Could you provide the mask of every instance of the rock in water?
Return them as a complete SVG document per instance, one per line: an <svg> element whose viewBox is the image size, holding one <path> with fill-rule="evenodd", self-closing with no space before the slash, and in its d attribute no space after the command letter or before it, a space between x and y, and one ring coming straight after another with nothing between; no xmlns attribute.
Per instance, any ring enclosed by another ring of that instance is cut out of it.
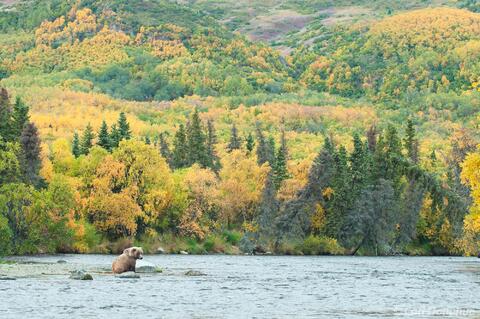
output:
<svg viewBox="0 0 480 319"><path fill-rule="evenodd" d="M157 266L151 263L141 260L137 260L135 270L135 272L140 273L154 273L158 272L157 269L158 269Z"/></svg>
<svg viewBox="0 0 480 319"><path fill-rule="evenodd" d="M0 278L0 280L5 281L12 281L17 279L13 277L11 277L5 276L1 275Z"/></svg>
<svg viewBox="0 0 480 319"><path fill-rule="evenodd" d="M140 277L137 273L133 272L125 272L123 273L115 276L119 277L117 278L128 279L139 279Z"/></svg>
<svg viewBox="0 0 480 319"><path fill-rule="evenodd" d="M160 247L158 248L157 249L157 254L165 254L165 252L164 248Z"/></svg>
<svg viewBox="0 0 480 319"><path fill-rule="evenodd" d="M81 270L71 271L70 279L79 280L93 280L93 278L91 274L84 272L86 271Z"/></svg>
<svg viewBox="0 0 480 319"><path fill-rule="evenodd" d="M188 252L182 250L183 251L178 252L182 255L188 255Z"/></svg>
<svg viewBox="0 0 480 319"><path fill-rule="evenodd" d="M206 276L206 274L199 271L193 270L189 270L183 275L188 276Z"/></svg>
<svg viewBox="0 0 480 319"><path fill-rule="evenodd" d="M83 280L93 280L93 276L92 275L87 273L87 275L86 273L82 279Z"/></svg>
<svg viewBox="0 0 480 319"><path fill-rule="evenodd" d="M60 264L65 264L68 262L64 260L58 260L57 263Z"/></svg>

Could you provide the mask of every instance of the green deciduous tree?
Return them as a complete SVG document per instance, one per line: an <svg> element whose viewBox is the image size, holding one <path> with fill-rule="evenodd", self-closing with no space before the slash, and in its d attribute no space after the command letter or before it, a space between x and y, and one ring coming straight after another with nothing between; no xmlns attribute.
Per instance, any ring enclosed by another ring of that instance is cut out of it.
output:
<svg viewBox="0 0 480 319"><path fill-rule="evenodd" d="M19 160L18 159L18 155L20 152L19 145L16 143L8 142L4 142L0 140L0 186L8 183L12 183L17 182L20 178L20 173L21 173Z"/></svg>

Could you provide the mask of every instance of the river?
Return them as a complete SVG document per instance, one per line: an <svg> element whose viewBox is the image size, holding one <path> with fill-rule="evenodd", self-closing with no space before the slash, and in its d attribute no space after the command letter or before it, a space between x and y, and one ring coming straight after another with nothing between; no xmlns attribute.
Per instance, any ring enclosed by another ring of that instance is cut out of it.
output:
<svg viewBox="0 0 480 319"><path fill-rule="evenodd" d="M480 260L473 258L449 257L332 257L254 256L223 256L163 255L145 256L145 260L162 267L165 271L160 274L143 274L140 279L121 279L102 271L109 267L113 256L103 255L57 255L53 256L13 258L19 263L15 265L0 265L0 276L11 276L17 280L0 280L0 319L49 318L235 318L480 318ZM93 273L94 281L77 281L68 278L68 272L73 269L84 269ZM201 271L205 276L185 276L187 270Z"/></svg>

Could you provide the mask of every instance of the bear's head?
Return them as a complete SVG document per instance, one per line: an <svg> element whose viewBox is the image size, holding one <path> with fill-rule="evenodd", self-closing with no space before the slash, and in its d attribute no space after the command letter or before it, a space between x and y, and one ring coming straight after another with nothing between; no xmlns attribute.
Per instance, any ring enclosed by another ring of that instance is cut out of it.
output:
<svg viewBox="0 0 480 319"><path fill-rule="evenodd" d="M123 253L128 256L135 259L143 259L143 249L140 247L132 247L125 249Z"/></svg>

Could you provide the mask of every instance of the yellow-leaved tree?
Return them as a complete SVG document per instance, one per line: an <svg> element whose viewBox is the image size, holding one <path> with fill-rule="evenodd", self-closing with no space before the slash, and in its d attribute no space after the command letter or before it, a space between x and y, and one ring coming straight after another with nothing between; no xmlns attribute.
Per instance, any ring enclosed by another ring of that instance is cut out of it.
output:
<svg viewBox="0 0 480 319"><path fill-rule="evenodd" d="M174 190L174 184L171 172L165 160L154 147L139 141L130 140L121 142L119 147L112 154L114 158L125 166L125 187L136 188L136 192L132 191L132 195L144 213L144 221L147 226L154 226L161 216L172 203Z"/></svg>
<svg viewBox="0 0 480 319"><path fill-rule="evenodd" d="M214 215L216 204L216 198L218 183L218 179L214 172L209 169L201 168L197 163L187 170L183 180L184 186L188 193L188 204L180 219L179 229L181 234L185 236L194 237L200 239L204 239L208 234L212 227L212 215Z"/></svg>
<svg viewBox="0 0 480 319"><path fill-rule="evenodd" d="M252 156L248 157L240 150L234 150L222 159L222 168L220 172L220 177L221 181L219 185L218 204L220 208L220 219L228 225L237 222L248 223L252 221L255 213L256 207L260 200L265 183L266 178L270 168L267 163L260 166L257 165L256 157Z"/></svg>
<svg viewBox="0 0 480 319"><path fill-rule="evenodd" d="M84 160L85 164L83 168L84 187L87 191L88 195L86 207L86 213L97 229L108 234L111 238L115 238L135 235L140 222L142 226L155 228L159 219L171 204L174 191L174 185L170 170L166 162L155 148L140 141L129 140L122 141L117 149L110 155L103 153L99 156L100 151L99 147L92 148L91 152Z"/></svg>
<svg viewBox="0 0 480 319"><path fill-rule="evenodd" d="M479 253L480 245L480 151L468 155L462 165L462 180L470 187L473 203L470 209L470 213L465 217L464 224L464 241L463 239L465 254L470 255Z"/></svg>

